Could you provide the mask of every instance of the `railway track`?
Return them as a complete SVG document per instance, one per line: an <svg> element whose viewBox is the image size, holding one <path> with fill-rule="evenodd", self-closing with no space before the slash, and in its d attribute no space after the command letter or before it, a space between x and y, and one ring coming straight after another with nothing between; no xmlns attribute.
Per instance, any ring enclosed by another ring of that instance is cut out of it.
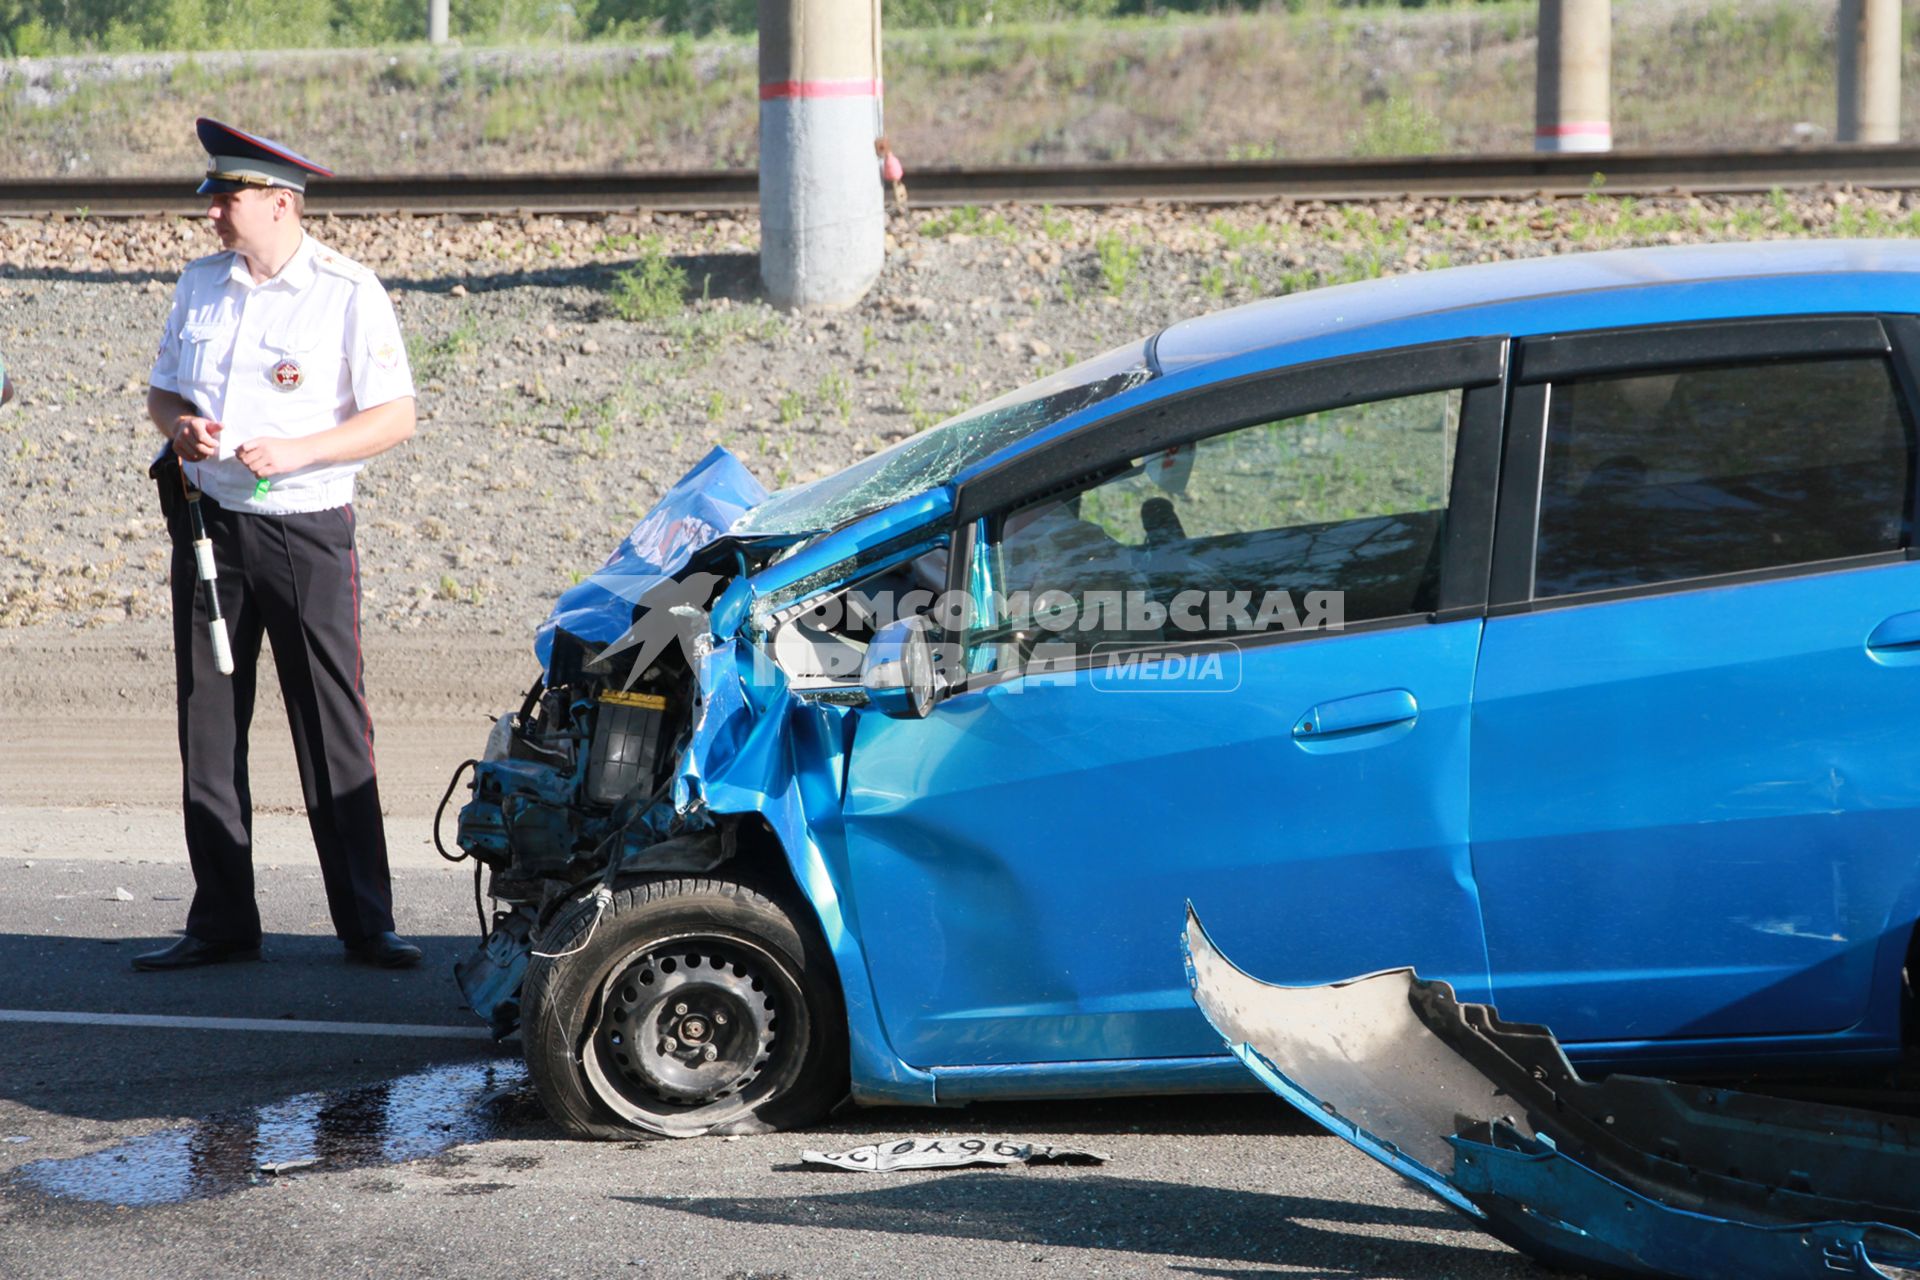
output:
<svg viewBox="0 0 1920 1280"><path fill-rule="evenodd" d="M1920 188L1920 147L1900 145L1721 151L1618 151L1599 155L1526 153L1474 156L921 169L907 174L910 204L922 207L1004 203L1103 205L1154 201L1209 204L1274 199L1361 201L1407 196L1472 198L1581 195L1599 186L1609 194L1732 193L1838 184L1885 189ZM563 174L409 175L333 179L315 188L312 209L340 214L601 214L632 210L713 211L752 209L757 201L757 177L753 170L730 170ZM0 216L73 215L136 217L201 211L187 175L176 178L98 179L0 179Z"/></svg>

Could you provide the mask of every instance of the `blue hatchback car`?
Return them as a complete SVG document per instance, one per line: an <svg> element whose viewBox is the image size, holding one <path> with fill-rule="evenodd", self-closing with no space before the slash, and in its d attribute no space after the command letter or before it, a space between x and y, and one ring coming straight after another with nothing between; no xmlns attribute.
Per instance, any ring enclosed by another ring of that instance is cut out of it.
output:
<svg viewBox="0 0 1920 1280"><path fill-rule="evenodd" d="M1327 289L1184 322L924 432L839 474L770 496L720 450L672 489L595 576L563 597L537 640L544 675L477 761L458 844L490 871L488 937L458 971L472 1005L502 1036L519 1027L533 1080L556 1119L579 1135L694 1134L806 1123L846 1095L871 1105L1239 1089L1252 1082L1193 1005L1177 940L1189 900L1236 961L1272 980L1313 984L1403 964L1553 1033L1585 1064L1665 1071L1884 1061L1898 1055L1920 892L1920 571L1915 561L1920 246L1824 242L1640 250L1493 264Z"/></svg>

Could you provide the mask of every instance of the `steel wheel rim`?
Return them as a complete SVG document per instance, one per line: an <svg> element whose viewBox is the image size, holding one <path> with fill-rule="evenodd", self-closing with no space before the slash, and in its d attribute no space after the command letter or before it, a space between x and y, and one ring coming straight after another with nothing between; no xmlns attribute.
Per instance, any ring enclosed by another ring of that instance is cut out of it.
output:
<svg viewBox="0 0 1920 1280"><path fill-rule="evenodd" d="M789 967L766 948L741 938L703 934L655 940L633 951L613 966L602 988L599 1010L583 1055L588 1080L608 1105L631 1121L651 1128L660 1120L697 1111L748 1106L757 1097L772 1091L804 1050L807 1034L804 1000Z"/></svg>

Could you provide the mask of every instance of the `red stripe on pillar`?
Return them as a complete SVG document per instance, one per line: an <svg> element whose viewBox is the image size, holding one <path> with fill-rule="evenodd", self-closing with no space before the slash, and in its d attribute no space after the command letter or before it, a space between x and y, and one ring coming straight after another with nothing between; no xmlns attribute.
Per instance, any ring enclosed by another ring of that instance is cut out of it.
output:
<svg viewBox="0 0 1920 1280"><path fill-rule="evenodd" d="M1536 137L1566 136L1577 134L1611 134L1610 121L1588 121L1536 127Z"/></svg>
<svg viewBox="0 0 1920 1280"><path fill-rule="evenodd" d="M762 100L800 98L875 97L880 96L881 82L877 79L858 80L820 80L769 82L760 86L759 95Z"/></svg>

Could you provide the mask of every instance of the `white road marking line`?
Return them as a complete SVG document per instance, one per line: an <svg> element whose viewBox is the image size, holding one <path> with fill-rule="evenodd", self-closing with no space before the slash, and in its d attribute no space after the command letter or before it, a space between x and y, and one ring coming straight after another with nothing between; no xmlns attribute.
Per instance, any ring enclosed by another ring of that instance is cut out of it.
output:
<svg viewBox="0 0 1920 1280"><path fill-rule="evenodd" d="M490 1029L478 1026L456 1026L356 1023L352 1022L148 1015L0 1009L0 1023L25 1023L140 1028L293 1033L417 1038L494 1039Z"/></svg>

